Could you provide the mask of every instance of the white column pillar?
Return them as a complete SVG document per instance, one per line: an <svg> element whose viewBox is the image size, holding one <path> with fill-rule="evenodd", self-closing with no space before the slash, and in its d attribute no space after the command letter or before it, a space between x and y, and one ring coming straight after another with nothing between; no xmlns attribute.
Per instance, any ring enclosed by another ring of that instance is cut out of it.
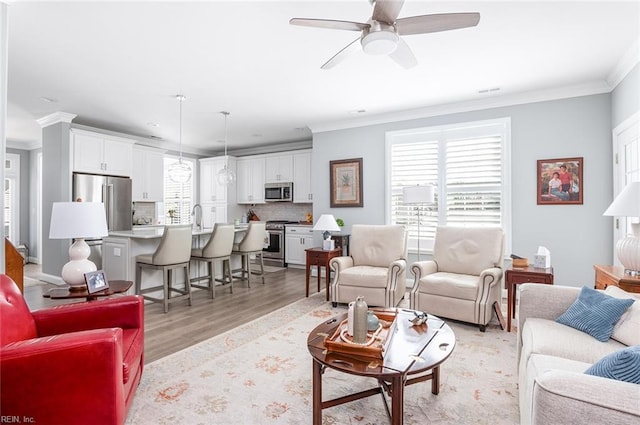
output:
<svg viewBox="0 0 640 425"><path fill-rule="evenodd" d="M5 169L4 162L6 155L6 141L7 99L8 47L8 18L7 3L0 2L0 150L1 154L0 179L4 187ZM4 242L5 234L4 223L0 228L0 235L2 240L0 244L0 273L5 273L5 247ZM0 199L0 211L4 211L4 195Z"/></svg>

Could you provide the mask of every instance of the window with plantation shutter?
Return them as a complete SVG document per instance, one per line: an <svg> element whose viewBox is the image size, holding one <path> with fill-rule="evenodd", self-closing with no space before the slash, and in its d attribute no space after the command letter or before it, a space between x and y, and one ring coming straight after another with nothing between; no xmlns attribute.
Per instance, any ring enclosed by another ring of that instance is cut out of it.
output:
<svg viewBox="0 0 640 425"><path fill-rule="evenodd" d="M168 170L170 166L178 160L178 157L165 156L164 161L164 211L166 224L187 224L191 222L191 212L194 201L194 192L196 174L195 161L188 158L183 157L182 161L191 167L192 173L191 179L185 183L177 183L170 179Z"/></svg>
<svg viewBox="0 0 640 425"><path fill-rule="evenodd" d="M416 248L419 228L421 250L432 248L436 226L443 225L477 227L501 226L508 238L510 234L510 187L509 156L510 124L509 119L494 120L391 132L387 134L388 174L389 189L387 193L388 201L387 221L393 224L404 224L409 230L409 250ZM434 185L435 199L433 204L404 205L402 191L403 187L416 185ZM509 240L505 248L510 247Z"/></svg>

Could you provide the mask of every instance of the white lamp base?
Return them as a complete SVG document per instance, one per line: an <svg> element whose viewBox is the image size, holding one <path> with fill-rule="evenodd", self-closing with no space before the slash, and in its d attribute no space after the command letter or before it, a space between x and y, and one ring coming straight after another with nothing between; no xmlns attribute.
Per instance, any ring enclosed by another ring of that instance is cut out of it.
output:
<svg viewBox="0 0 640 425"><path fill-rule="evenodd" d="M633 236L630 235L618 241L616 245L616 250L618 259L625 269L625 274L633 276L640 276L640 239L637 234L640 230L640 223L634 223L631 225L633 232Z"/></svg>
<svg viewBox="0 0 640 425"><path fill-rule="evenodd" d="M96 265L88 259L90 252L90 248L82 238L79 238L73 243L69 249L69 255L70 261L63 266L61 276L64 282L70 286L70 290L81 290L86 289L84 274L89 272L96 271L97 269Z"/></svg>

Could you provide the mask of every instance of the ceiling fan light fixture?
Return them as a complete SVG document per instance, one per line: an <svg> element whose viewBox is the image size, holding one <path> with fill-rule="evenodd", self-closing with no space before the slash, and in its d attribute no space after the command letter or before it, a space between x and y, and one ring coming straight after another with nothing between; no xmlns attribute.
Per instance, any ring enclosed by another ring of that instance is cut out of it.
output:
<svg viewBox="0 0 640 425"><path fill-rule="evenodd" d="M396 50L399 37L395 32L384 30L380 30L382 31L370 32L362 37L361 42L364 52L373 55L380 55L389 54Z"/></svg>

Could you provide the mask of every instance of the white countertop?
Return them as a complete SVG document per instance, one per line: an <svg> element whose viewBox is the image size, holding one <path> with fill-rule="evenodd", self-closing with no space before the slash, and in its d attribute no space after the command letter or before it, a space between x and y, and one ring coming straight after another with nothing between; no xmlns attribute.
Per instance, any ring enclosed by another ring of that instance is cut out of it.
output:
<svg viewBox="0 0 640 425"><path fill-rule="evenodd" d="M164 230L164 226L160 227L152 226L141 226L139 227L134 227L133 230L117 231L113 231L109 232L109 237L122 237L136 239L153 239L162 237ZM213 228L204 228L199 230L194 228L191 235L196 236L211 234ZM246 231L248 225L238 225L234 227L236 232L241 232Z"/></svg>

